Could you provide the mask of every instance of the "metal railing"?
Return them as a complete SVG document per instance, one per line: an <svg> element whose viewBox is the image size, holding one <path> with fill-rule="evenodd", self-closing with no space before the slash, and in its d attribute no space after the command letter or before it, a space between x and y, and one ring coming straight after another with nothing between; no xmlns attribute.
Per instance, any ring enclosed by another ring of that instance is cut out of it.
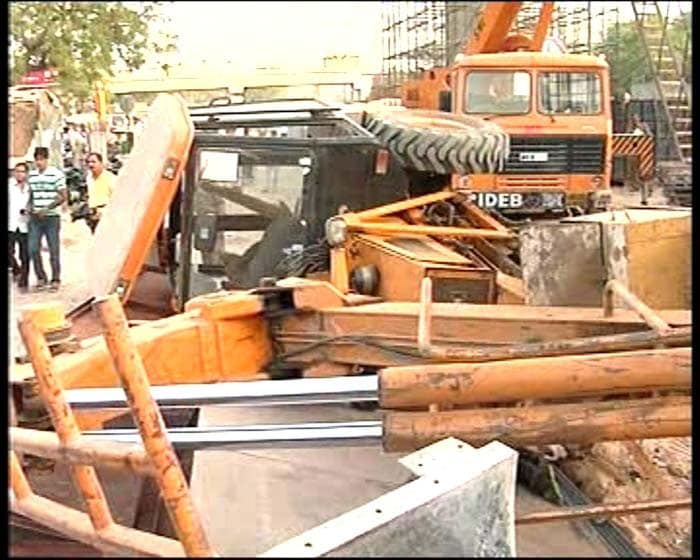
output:
<svg viewBox="0 0 700 560"><path fill-rule="evenodd" d="M635 22L643 43L645 53L663 109L665 118L669 126L669 131L676 158L683 160L683 153L677 133L675 119L670 110L669 106L661 81L659 71L659 65L655 63L646 33L647 29L645 23L646 16L651 16L656 15L659 19L660 23L664 21L658 2L653 2L656 10L656 14L649 14L645 10L649 2L630 2L635 16ZM663 50L664 32L662 28L662 33L661 42L659 46L659 57ZM678 72L679 68L673 52L669 45L676 72Z"/></svg>

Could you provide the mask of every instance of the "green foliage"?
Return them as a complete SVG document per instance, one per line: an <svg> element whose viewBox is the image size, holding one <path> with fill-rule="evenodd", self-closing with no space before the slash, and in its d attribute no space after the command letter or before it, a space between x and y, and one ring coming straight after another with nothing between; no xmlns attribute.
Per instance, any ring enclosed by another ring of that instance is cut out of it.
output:
<svg viewBox="0 0 700 560"><path fill-rule="evenodd" d="M674 20L669 27L669 41L671 45L678 54L680 59L681 64L683 64L683 59L687 48L688 51L684 69L686 74L686 78L688 82L692 81L691 75L692 63L692 14L689 13Z"/></svg>
<svg viewBox="0 0 700 560"><path fill-rule="evenodd" d="M90 95L94 80L113 75L114 64L121 61L128 69L136 69L144 63L145 54L150 51L161 52L174 49L173 37L164 38L170 43L160 42L156 45L150 36L149 26L159 16L160 2L139 2L134 9L119 2L11 2L10 7L10 19L11 79L13 83L30 70L56 69L59 74L59 82L63 90L79 98Z"/></svg>
<svg viewBox="0 0 700 560"><path fill-rule="evenodd" d="M648 62L643 41L635 22L631 21L611 26L607 31L607 38L604 44L600 45L596 51L605 54L611 69L611 80L614 95L620 95L625 91L629 91L632 85L647 82L653 79L653 72ZM689 13L670 22L667 30L669 42L676 52L681 63L686 47L686 40L690 40L691 24L691 17ZM690 58L688 58L687 69L687 74L690 75Z"/></svg>
<svg viewBox="0 0 700 560"><path fill-rule="evenodd" d="M606 42L598 48L599 52L604 53L610 66L611 79L613 94L617 96L631 89L632 84L642 83L653 79L653 75L648 64L643 41L637 28L635 22L625 22L608 30Z"/></svg>

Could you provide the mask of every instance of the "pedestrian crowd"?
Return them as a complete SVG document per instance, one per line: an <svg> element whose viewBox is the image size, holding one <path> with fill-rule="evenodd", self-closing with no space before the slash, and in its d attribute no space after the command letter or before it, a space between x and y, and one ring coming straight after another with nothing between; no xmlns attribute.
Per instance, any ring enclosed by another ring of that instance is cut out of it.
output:
<svg viewBox="0 0 700 560"><path fill-rule="evenodd" d="M15 165L9 183L9 213L8 220L9 264L14 280L20 291L25 292L29 289L30 266L36 278L35 290L59 291L61 283L60 233L61 227L61 209L67 209L70 199L70 187L67 183L65 171L49 163L49 150L45 147L36 147L33 154L33 166L28 162L20 162ZM110 199L116 182L116 175L106 168L102 154L90 151L86 132L70 124L64 131L64 167L70 167L82 174L84 165L87 169L84 176L87 189L87 200L88 212L84 217L93 234L104 210ZM44 239L48 248L50 269L50 277L46 272L42 252Z"/></svg>

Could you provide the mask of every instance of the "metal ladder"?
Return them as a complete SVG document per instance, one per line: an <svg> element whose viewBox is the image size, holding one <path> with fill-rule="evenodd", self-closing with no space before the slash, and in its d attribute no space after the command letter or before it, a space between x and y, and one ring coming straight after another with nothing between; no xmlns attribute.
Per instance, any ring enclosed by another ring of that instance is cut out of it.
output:
<svg viewBox="0 0 700 560"><path fill-rule="evenodd" d="M669 8L672 2L665 2L665 12L659 2L631 2L635 17L636 24L641 36L649 63L669 126L671 138L676 155L676 159L685 163L690 163L692 156L691 85L687 78L688 71L687 62L690 51L690 40L686 41L683 52L679 52L671 45L669 32L670 28Z"/></svg>
<svg viewBox="0 0 700 560"><path fill-rule="evenodd" d="M11 427L9 456L10 476L10 511L111 555L177 557L182 556L211 557L215 555L208 542L190 494L188 484L169 438L162 415L150 392L150 385L140 356L129 334L126 317L117 297L113 295L96 302L105 330L105 340L128 401L129 408L140 433L142 446L109 442L93 442L82 436L54 365L50 349L43 333L29 314L19 321L20 331L33 366L42 400L50 415L55 432ZM120 525L114 520L95 469L97 465L120 469L127 468L140 475L154 477L179 540L172 539ZM84 501L87 514L34 493L22 468L21 452L70 463L72 478Z"/></svg>

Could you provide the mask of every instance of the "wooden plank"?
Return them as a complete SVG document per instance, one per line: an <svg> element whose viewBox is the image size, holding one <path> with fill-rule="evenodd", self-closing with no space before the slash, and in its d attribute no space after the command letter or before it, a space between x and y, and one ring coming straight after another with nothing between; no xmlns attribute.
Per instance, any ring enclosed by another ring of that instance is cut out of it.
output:
<svg viewBox="0 0 700 560"><path fill-rule="evenodd" d="M467 364L426 364L418 366L385 368L379 372L379 402L381 407L387 409L428 407L432 403L443 405L466 405L515 402L526 400L589 398L593 396L669 390L691 390L691 348L676 348L671 349L532 359L510 360L499 362Z"/></svg>
<svg viewBox="0 0 700 560"><path fill-rule="evenodd" d="M691 397L667 397L630 400L623 399L597 402L520 407L459 410L444 412L387 412L384 417L384 448L388 453L415 450L447 437L455 437L477 447L496 440L514 447L555 444L590 444L600 442L689 436L691 432Z"/></svg>

